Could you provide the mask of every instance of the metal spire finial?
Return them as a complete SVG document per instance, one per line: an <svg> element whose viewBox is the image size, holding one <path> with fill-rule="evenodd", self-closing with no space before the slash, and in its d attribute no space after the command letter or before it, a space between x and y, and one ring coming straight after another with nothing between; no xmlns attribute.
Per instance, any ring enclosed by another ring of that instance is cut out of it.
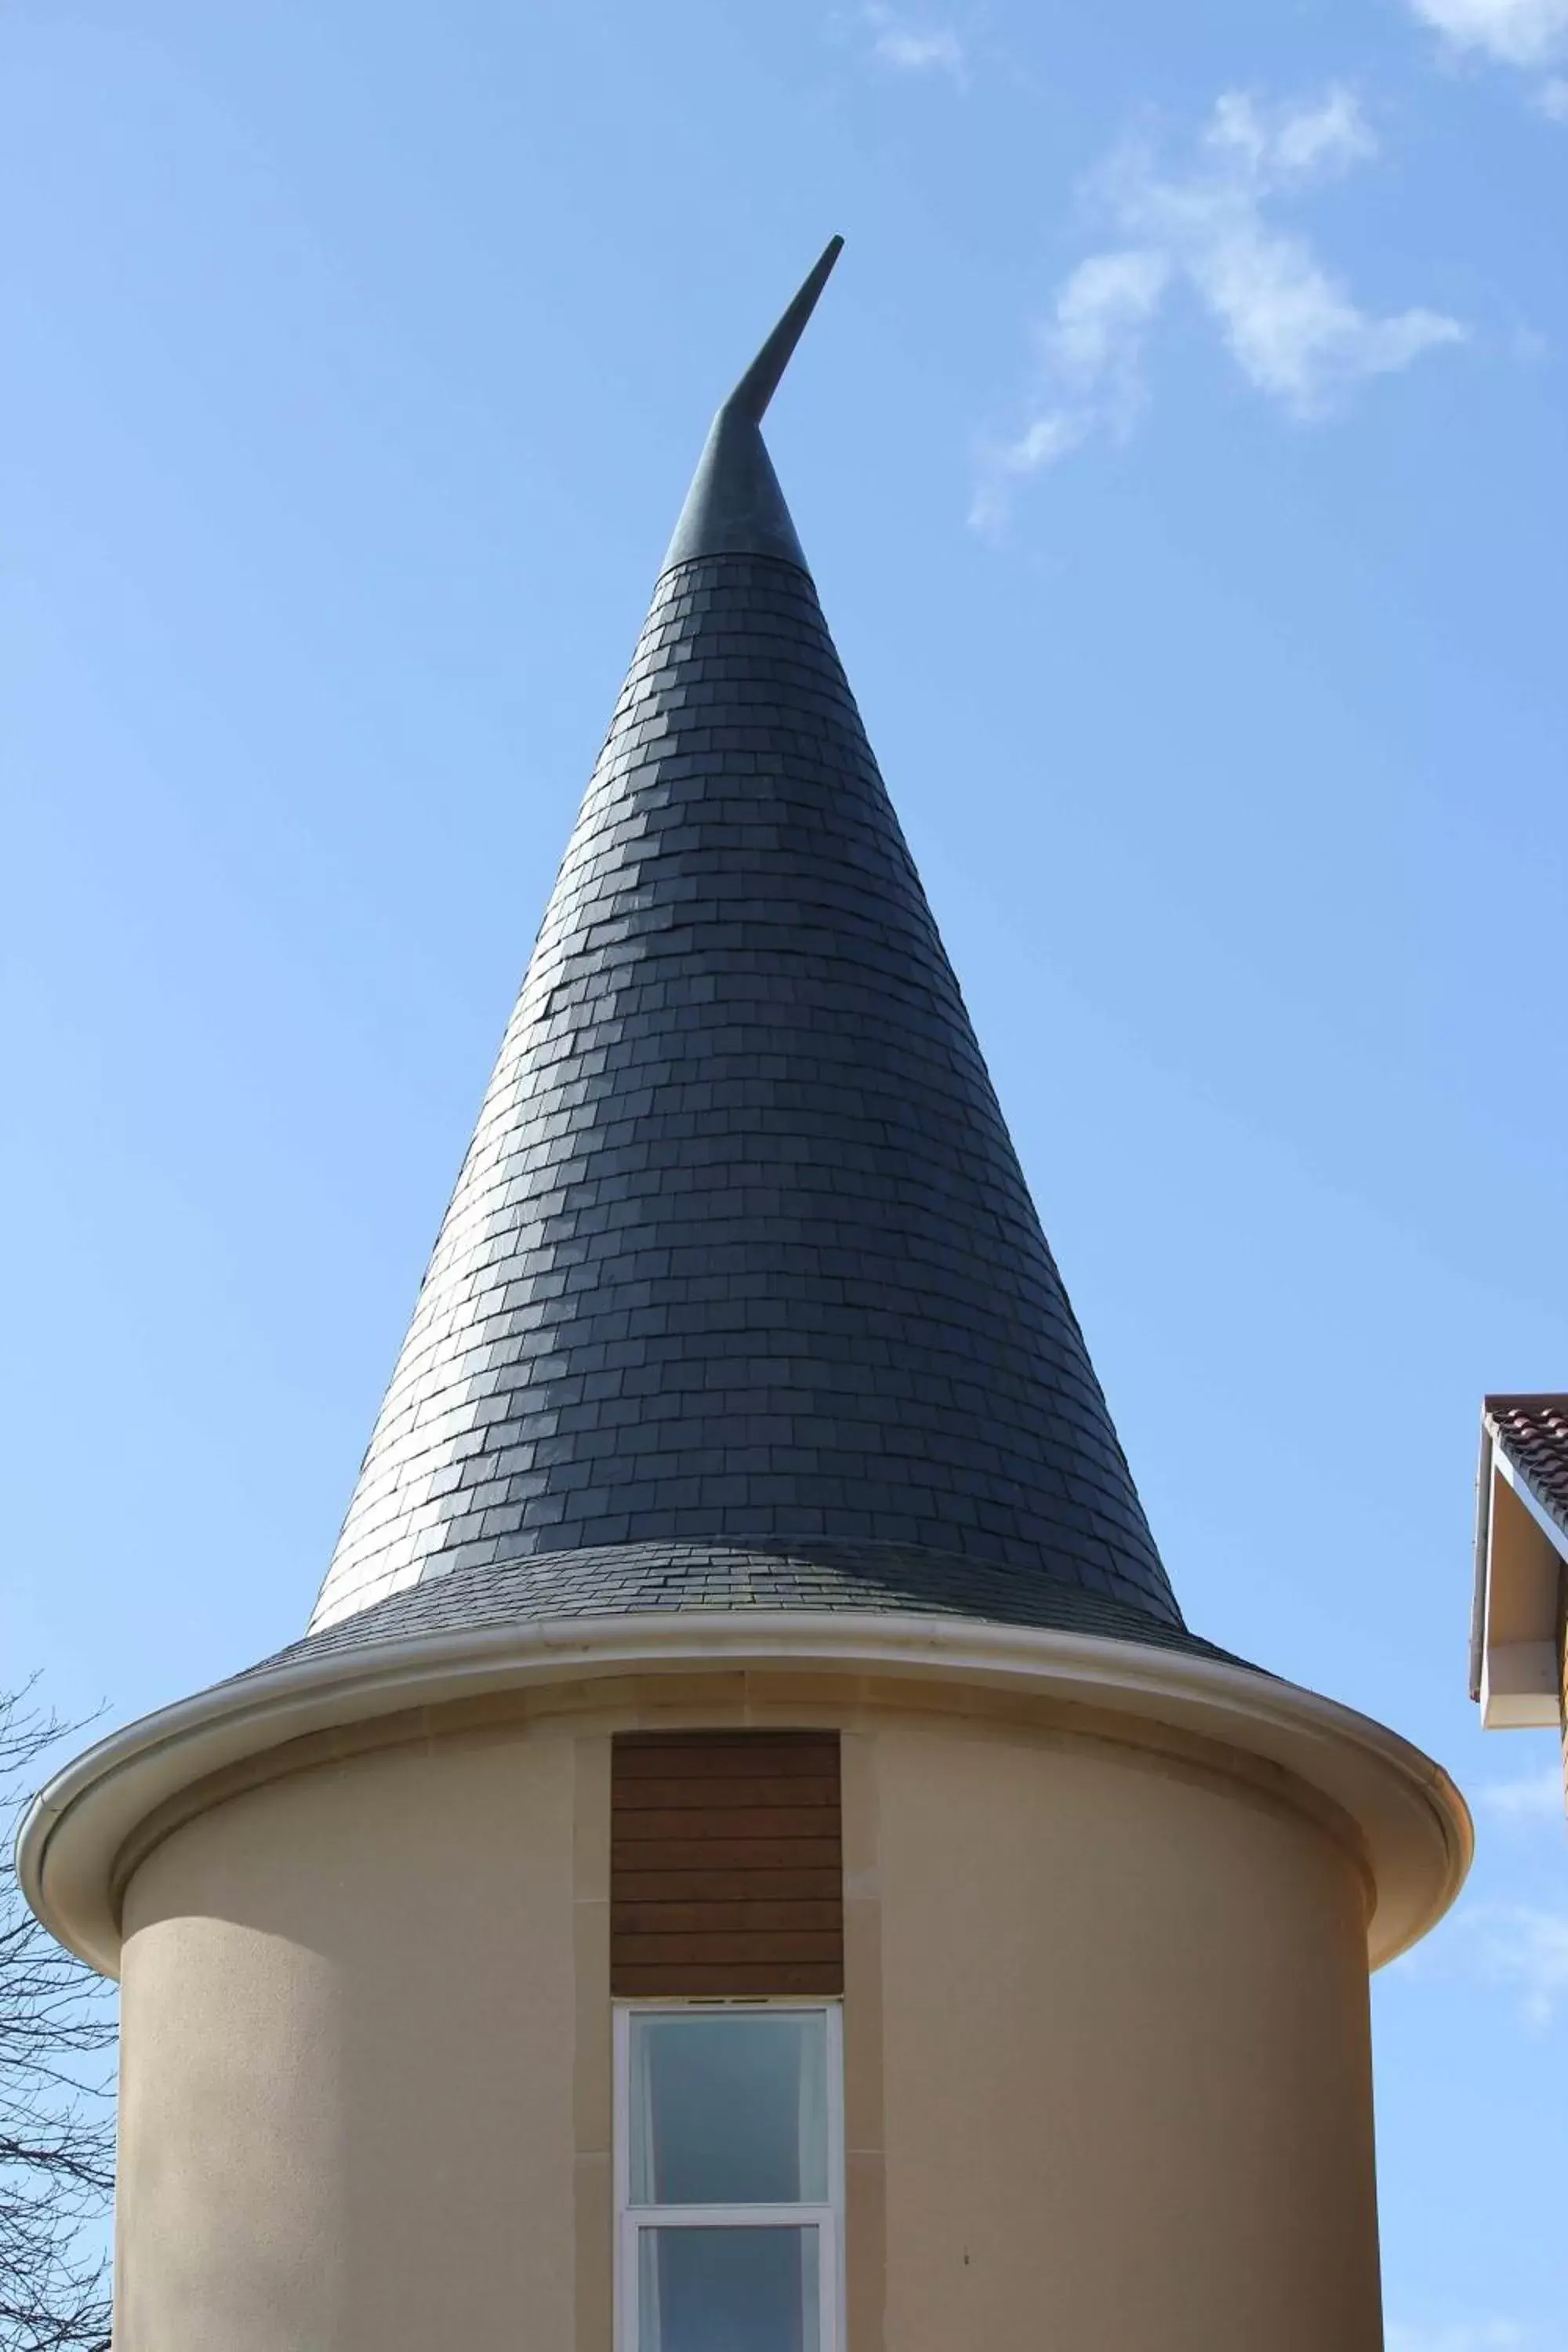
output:
<svg viewBox="0 0 1568 2352"><path fill-rule="evenodd" d="M842 236L834 236L725 404L759 425L845 243Z"/></svg>
<svg viewBox="0 0 1568 2352"><path fill-rule="evenodd" d="M760 431L761 421L843 246L843 237L835 236L717 415L661 570L704 556L724 553L763 554L808 568Z"/></svg>

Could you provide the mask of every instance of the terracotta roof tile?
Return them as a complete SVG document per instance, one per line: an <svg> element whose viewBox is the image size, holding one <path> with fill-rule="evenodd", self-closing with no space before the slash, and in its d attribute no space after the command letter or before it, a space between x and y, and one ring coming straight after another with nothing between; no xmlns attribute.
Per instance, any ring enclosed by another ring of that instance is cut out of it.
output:
<svg viewBox="0 0 1568 2352"><path fill-rule="evenodd" d="M1503 1448L1516 1471L1525 1479L1537 1504L1568 1534L1568 1393L1495 1395L1486 1397L1483 1407L1496 1442Z"/></svg>

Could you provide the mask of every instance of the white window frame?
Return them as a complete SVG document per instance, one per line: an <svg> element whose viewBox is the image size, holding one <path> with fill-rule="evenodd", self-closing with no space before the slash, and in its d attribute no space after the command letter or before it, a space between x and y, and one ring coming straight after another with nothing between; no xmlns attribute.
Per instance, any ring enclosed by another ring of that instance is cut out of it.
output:
<svg viewBox="0 0 1568 2352"><path fill-rule="evenodd" d="M689 2227L816 2227L818 2235L819 2352L839 2352L845 2341L843 2224L845 2197L842 2002L826 1999L647 2000L616 2002L613 2013L614 2058L615 2297L616 2352L639 2352L637 2237L642 2229ZM633 2205L630 2194L630 2064L632 2016L713 2016L759 2014L819 2014L826 2019L827 2200L815 2203L691 2205Z"/></svg>

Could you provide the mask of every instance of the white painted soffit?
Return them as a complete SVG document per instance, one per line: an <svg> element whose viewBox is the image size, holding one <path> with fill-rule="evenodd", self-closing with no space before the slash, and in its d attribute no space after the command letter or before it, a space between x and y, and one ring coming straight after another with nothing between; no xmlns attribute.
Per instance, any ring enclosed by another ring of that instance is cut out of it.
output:
<svg viewBox="0 0 1568 2352"><path fill-rule="evenodd" d="M1558 1643L1558 1563L1568 1559L1568 1537L1537 1494L1489 1414L1484 1413L1478 1482L1475 1603L1473 1612L1470 1689L1480 1706L1483 1728L1556 1728L1563 1720ZM1516 1498L1536 1536L1531 1557L1521 1552L1518 1540L1500 1541L1498 1490L1500 1484Z"/></svg>
<svg viewBox="0 0 1568 2352"><path fill-rule="evenodd" d="M1473 1701L1480 1698L1485 1649L1488 1557L1490 1533L1493 1436L1489 1417L1482 1411L1480 1446L1475 1489L1475 1521L1473 1583L1469 1651L1469 1694Z"/></svg>
<svg viewBox="0 0 1568 2352"><path fill-rule="evenodd" d="M1537 1494L1527 1474L1514 1459L1505 1441L1499 1437L1493 1445L1492 1459L1494 1470L1515 1493L1532 1519L1550 1541L1561 1559L1568 1560L1568 1536Z"/></svg>

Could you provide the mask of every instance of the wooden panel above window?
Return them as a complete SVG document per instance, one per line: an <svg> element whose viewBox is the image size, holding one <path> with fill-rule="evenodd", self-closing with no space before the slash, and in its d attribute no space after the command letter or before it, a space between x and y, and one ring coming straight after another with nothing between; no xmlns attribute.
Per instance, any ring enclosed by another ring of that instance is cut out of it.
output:
<svg viewBox="0 0 1568 2352"><path fill-rule="evenodd" d="M618 1734L612 1755L611 1983L617 1997L838 1995L844 1983L839 1744L837 1733L750 1731Z"/></svg>

